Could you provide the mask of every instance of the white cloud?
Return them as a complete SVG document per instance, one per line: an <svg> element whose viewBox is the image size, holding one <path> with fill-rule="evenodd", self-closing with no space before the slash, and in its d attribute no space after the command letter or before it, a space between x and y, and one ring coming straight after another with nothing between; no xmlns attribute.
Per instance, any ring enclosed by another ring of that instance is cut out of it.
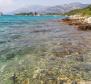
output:
<svg viewBox="0 0 91 84"><path fill-rule="evenodd" d="M0 0L0 11L5 12L11 11L24 6L27 4L28 5L29 4L28 0ZM27 3L26 4L26 2L27 2Z"/></svg>
<svg viewBox="0 0 91 84"><path fill-rule="evenodd" d="M0 0L0 6L2 7L6 7L12 4L13 2L13 0Z"/></svg>
<svg viewBox="0 0 91 84"><path fill-rule="evenodd" d="M0 0L0 11L4 11L2 12L7 11L8 11L13 3L15 1L13 0Z"/></svg>

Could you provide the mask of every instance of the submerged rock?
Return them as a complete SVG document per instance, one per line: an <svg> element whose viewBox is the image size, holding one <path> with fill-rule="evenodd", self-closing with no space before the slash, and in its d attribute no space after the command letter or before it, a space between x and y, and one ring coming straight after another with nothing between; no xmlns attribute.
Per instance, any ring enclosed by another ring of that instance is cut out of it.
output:
<svg viewBox="0 0 91 84"><path fill-rule="evenodd" d="M81 30L91 30L91 25L89 24L82 24L78 26L78 29Z"/></svg>
<svg viewBox="0 0 91 84"><path fill-rule="evenodd" d="M72 81L72 83L70 84L78 84L77 81Z"/></svg>

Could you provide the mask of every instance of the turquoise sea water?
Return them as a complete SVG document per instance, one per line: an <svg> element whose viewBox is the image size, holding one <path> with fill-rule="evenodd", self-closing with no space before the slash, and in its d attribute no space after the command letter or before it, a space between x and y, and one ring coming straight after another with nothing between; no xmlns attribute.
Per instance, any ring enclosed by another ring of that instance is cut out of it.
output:
<svg viewBox="0 0 91 84"><path fill-rule="evenodd" d="M24 53L28 53L28 51L33 44L35 45L36 44L40 41L41 41L41 38L43 37L44 33L47 33L52 31L52 27L57 24L52 23L52 21L64 18L63 16L0 16L0 60L9 60L13 58L18 55L23 55ZM42 36L42 37L38 37L38 36Z"/></svg>
<svg viewBox="0 0 91 84"><path fill-rule="evenodd" d="M47 84L57 84L62 83L62 81L68 82L69 83L70 80L70 84L71 84L73 80L79 80L77 81L84 80L91 80L91 36L91 32L89 31L90 32L79 31L75 28L72 26L70 26L59 22L57 21L61 19L66 17L63 16L0 16L0 84ZM67 80L65 79L66 77L67 79Z"/></svg>

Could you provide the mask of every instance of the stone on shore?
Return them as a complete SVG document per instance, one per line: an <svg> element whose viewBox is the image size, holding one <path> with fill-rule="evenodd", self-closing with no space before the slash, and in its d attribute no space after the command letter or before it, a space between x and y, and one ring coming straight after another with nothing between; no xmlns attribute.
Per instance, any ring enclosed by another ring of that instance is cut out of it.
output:
<svg viewBox="0 0 91 84"><path fill-rule="evenodd" d="M87 18L86 17L85 22L86 22L90 24L91 24L91 17Z"/></svg>
<svg viewBox="0 0 91 84"><path fill-rule="evenodd" d="M78 30L91 30L91 17L84 16L78 15L73 15L71 16L67 17L69 18L62 19L62 22L66 23L66 24L75 26Z"/></svg>

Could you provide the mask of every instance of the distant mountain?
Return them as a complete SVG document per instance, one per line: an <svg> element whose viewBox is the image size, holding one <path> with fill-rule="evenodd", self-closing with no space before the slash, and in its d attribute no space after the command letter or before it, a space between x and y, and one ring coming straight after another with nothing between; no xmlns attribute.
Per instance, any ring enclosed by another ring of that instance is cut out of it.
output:
<svg viewBox="0 0 91 84"><path fill-rule="evenodd" d="M13 13L24 13L35 12L39 12L39 13L43 11L48 7L44 6L41 6L37 5L35 6L31 6L25 7L18 9L14 10Z"/></svg>
<svg viewBox="0 0 91 84"><path fill-rule="evenodd" d="M75 3L71 3L69 4L65 4L60 6L60 5L52 7L49 7L46 11L45 9L45 13L65 13L75 9L80 9L85 7L89 5L87 4Z"/></svg>
<svg viewBox="0 0 91 84"><path fill-rule="evenodd" d="M82 9L76 9L71 11L67 13L64 14L69 15L79 14L85 16L86 15L87 16L91 16L91 5L88 6Z"/></svg>
<svg viewBox="0 0 91 84"><path fill-rule="evenodd" d="M80 9L85 7L89 5L88 4L76 3L72 3L68 4L60 5L50 7L42 6L30 6L21 8L14 11L12 12L16 14L17 13L23 13L36 12L45 14L48 13L65 13L75 9Z"/></svg>

